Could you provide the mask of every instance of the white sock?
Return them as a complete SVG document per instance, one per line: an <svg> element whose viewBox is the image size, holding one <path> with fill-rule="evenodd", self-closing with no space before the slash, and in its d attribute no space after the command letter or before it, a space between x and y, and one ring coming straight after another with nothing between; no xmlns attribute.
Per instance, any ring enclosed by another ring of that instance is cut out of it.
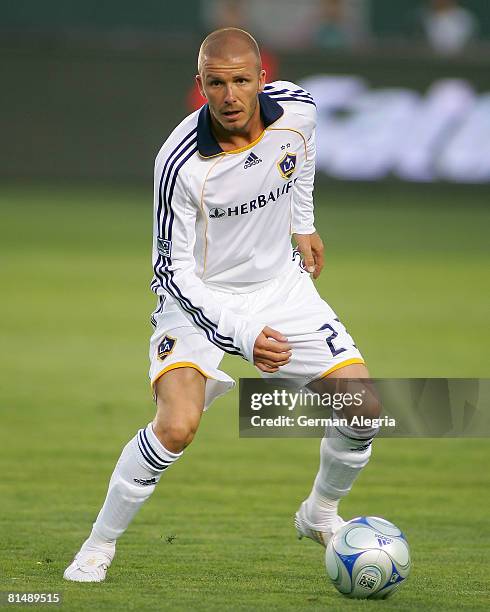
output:
<svg viewBox="0 0 490 612"><path fill-rule="evenodd" d="M371 444L372 438L361 440L348 437L336 429L329 432L329 436L322 439L320 447L320 467L311 492L306 502L308 519L314 524L328 524L337 516L339 500L349 493L355 480L363 467L368 463L371 453Z"/></svg>
<svg viewBox="0 0 490 612"><path fill-rule="evenodd" d="M306 513L309 521L315 525L320 525L331 524L338 515L338 510L339 500L333 500L320 494L317 490L314 485L306 503Z"/></svg>
<svg viewBox="0 0 490 612"><path fill-rule="evenodd" d="M116 540L126 529L136 513L153 492L163 472L183 454L168 451L160 442L153 431L151 422L146 428L139 430L137 434L124 448L111 477L107 495L104 503L93 526L92 532L84 547L98 547L106 545L113 546Z"/></svg>

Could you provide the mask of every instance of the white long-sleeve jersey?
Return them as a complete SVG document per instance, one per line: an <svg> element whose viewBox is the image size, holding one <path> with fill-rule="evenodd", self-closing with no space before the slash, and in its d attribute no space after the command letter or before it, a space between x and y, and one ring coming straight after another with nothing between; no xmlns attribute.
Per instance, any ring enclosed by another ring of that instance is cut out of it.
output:
<svg viewBox="0 0 490 612"><path fill-rule="evenodd" d="M293 83L278 81L268 85L259 96L260 110L265 129L258 139L247 146L230 152L223 152L212 133L209 109L206 105L183 120L163 145L156 158L154 180L153 291L160 296L160 305L169 294L188 319L204 333L210 341L226 352L239 355L251 361L255 339L267 323L253 320L233 312L222 305L213 290L234 293L247 293L284 274L293 263L291 233L310 234L314 232L313 201L312 197L315 167L315 139L316 107L310 94Z"/></svg>

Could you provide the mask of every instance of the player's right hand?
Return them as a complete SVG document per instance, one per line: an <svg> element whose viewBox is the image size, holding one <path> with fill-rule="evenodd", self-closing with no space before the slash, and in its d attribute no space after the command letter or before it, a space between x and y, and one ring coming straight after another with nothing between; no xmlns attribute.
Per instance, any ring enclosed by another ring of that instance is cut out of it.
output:
<svg viewBox="0 0 490 612"><path fill-rule="evenodd" d="M253 353L254 363L257 368L266 373L273 373L278 371L280 367L286 365L290 360L292 354L291 349L286 337L278 331L266 326L259 335L255 341Z"/></svg>

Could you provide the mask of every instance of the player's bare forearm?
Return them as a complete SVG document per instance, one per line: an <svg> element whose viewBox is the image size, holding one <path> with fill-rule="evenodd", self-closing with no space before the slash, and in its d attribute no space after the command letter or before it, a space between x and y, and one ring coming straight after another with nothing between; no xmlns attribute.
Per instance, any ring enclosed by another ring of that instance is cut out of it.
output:
<svg viewBox="0 0 490 612"><path fill-rule="evenodd" d="M318 278L324 266L324 245L318 233L314 232L313 234L293 234L293 237L302 256L307 271L312 274L314 279Z"/></svg>

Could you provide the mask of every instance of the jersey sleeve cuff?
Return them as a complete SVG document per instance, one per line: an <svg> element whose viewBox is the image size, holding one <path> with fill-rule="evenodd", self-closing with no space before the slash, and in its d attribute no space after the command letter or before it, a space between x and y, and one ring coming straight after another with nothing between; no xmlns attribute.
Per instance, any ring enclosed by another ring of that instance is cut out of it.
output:
<svg viewBox="0 0 490 612"><path fill-rule="evenodd" d="M242 338L242 346L244 355L247 361L249 361L252 365L254 362L253 353L255 342L257 338L266 326L266 324L259 322L254 322L249 324L243 334Z"/></svg>

